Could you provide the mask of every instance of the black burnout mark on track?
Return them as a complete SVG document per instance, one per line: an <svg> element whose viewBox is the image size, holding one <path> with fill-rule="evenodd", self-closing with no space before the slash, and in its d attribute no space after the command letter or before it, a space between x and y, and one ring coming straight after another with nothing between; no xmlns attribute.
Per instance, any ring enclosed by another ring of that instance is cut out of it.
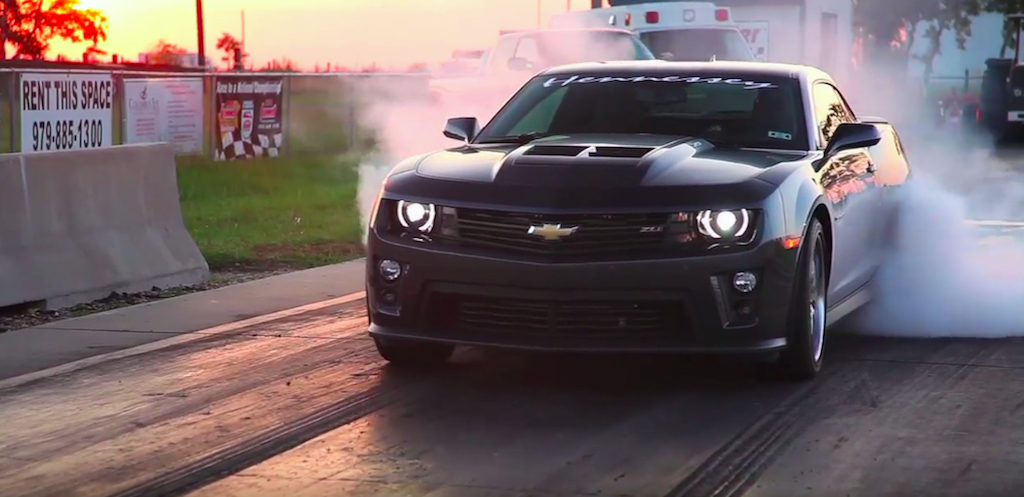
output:
<svg viewBox="0 0 1024 497"><path fill-rule="evenodd" d="M457 367L443 373L424 371L398 374L398 385L386 386L375 386L367 390L348 397L323 409L234 445L206 455L194 462L171 471L126 490L107 496L112 497L173 497L186 495L200 488L285 453L325 434L355 422L387 407L411 404L436 394L438 380L444 377L460 382L470 382L479 379L478 375L472 373L457 378Z"/></svg>
<svg viewBox="0 0 1024 497"><path fill-rule="evenodd" d="M167 497L184 495L209 483L230 475L292 449L323 434L355 421L397 401L400 392L382 392L378 387L345 399L327 408L236 445L212 454L196 462L160 476L141 485L112 495L111 497Z"/></svg>
<svg viewBox="0 0 1024 497"><path fill-rule="evenodd" d="M208 495L279 495L268 483L276 478L279 490L318 484L318 491L361 488L367 493L335 491L333 495L424 495L447 491L467 495L649 495L739 497L748 491L770 496L811 495L794 486L793 468L802 471L811 449L819 462L828 459L832 441L860 429L860 439L871 439L868 415L878 426L917 416L926 405L906 399L928 399L954 389L969 368L1003 366L1009 342L866 339L833 340L831 359L819 379L807 384L780 384L761 366L678 359L660 361L550 358L502 354L475 360L472 354L458 354L455 363L441 371L404 373L383 365L365 334L358 307L349 306L336 321L336 310L320 311L247 330L233 337L220 336L169 352L160 351L97 366L64 377L0 392L0 406L11 414L0 427L0 487L13 495L151 496ZM813 476L814 489L829 488L817 471ZM870 451L858 463L865 467L876 452ZM864 492L885 489L874 481ZM847 423L846 431L837 432L834 423ZM356 452L331 450L351 445Z"/></svg>
<svg viewBox="0 0 1024 497"><path fill-rule="evenodd" d="M813 382L802 387L769 413L753 423L724 445L674 488L667 493L665 497L740 497L755 483L759 475L770 465L772 461L806 426L805 420L825 403L829 391L828 386L849 378L849 366L845 364L837 364L826 370Z"/></svg>
<svg viewBox="0 0 1024 497"><path fill-rule="evenodd" d="M91 495L105 480L115 495L174 495L210 478L231 472L290 448L289 443L346 424L397 400L405 392L403 379L379 377L381 361L365 334L365 321L358 319L362 304L349 304L289 317L134 356L119 359L0 391L0 408L12 416L0 430L0 447L5 455L0 461L0 488L23 495L60 495L75 491ZM305 401L312 406L296 421L274 426L274 412L267 413L271 419L243 421L246 411L279 397L284 405ZM218 441L216 435L196 445L201 455L166 440L169 426L185 440L194 423L208 423L207 429L237 430L242 442ZM235 419L223 426L209 424L218 405L221 412L234 412ZM326 383L344 391L334 403L322 389ZM176 454L180 465L155 461ZM115 454L123 449L130 455L134 447L134 461ZM29 421L33 406L41 407L35 422ZM146 450L139 440L152 439L153 447ZM303 336L304 326L310 329L321 336ZM136 474L146 481L131 485ZM56 469L71 464L72 472ZM116 466L121 477L107 471ZM70 410L65 417L58 414L61 409Z"/></svg>
<svg viewBox="0 0 1024 497"><path fill-rule="evenodd" d="M814 430L820 435L825 430L820 423L841 418L852 412L878 413L890 403L916 396L924 398L935 392L946 392L971 369L998 369L1007 367L979 364L981 358L998 354L1008 341L991 342L954 339L942 340L866 339L843 337L844 344L832 348L841 350L818 379L796 391L769 413L751 424L714 453L668 493L665 497L740 497L756 486L760 495L794 495L791 488L781 489L766 485L761 478L773 471L773 464L785 458L800 460L805 454L792 452L793 444ZM848 437L836 435L839 446ZM842 490L838 495L863 495ZM869 495L880 495L878 489L869 489ZM808 485L806 494L817 495Z"/></svg>

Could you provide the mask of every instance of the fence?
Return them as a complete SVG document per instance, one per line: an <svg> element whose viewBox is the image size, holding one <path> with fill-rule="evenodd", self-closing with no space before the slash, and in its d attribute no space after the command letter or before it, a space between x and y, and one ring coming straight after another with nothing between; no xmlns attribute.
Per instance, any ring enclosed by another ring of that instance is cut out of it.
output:
<svg viewBox="0 0 1024 497"><path fill-rule="evenodd" d="M982 77L981 73L972 74L970 70L965 69L962 75L939 75L941 76L932 75L923 81L930 95L934 95L941 98L949 95L954 89L963 94L972 94L976 95L980 92Z"/></svg>
<svg viewBox="0 0 1024 497"><path fill-rule="evenodd" d="M361 96L387 88L392 97L424 98L427 93L427 76L419 74L351 73L165 73L83 69L79 70L0 69L0 153L93 148L130 143L170 141L180 154L221 158L298 153L340 153L364 146L372 141L372 133L359 126L357 117L364 101Z"/></svg>
<svg viewBox="0 0 1024 497"><path fill-rule="evenodd" d="M371 146L374 134L360 125L358 117L368 95L393 101L398 98L420 99L427 97L428 75L410 73L194 73L90 69L0 68L0 153L91 148L132 143L170 141L180 154L220 158L247 156L316 153L341 153ZM957 76L933 76L925 83L927 94L933 98L945 98L953 88L966 93L977 93L981 77L967 72Z"/></svg>

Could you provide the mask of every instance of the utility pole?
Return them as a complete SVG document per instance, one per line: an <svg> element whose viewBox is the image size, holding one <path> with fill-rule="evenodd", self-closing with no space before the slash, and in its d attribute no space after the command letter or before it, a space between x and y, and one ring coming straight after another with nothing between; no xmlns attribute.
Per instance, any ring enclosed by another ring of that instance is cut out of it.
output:
<svg viewBox="0 0 1024 497"><path fill-rule="evenodd" d="M591 9L599 9L603 7L603 0L591 0Z"/></svg>
<svg viewBox="0 0 1024 497"><path fill-rule="evenodd" d="M205 43L203 13L203 5L202 0L196 0L197 37L198 39L198 65L204 69L206 68Z"/></svg>
<svg viewBox="0 0 1024 497"><path fill-rule="evenodd" d="M541 29L542 27L541 12L542 4L542 0L537 0L536 15L537 29Z"/></svg>

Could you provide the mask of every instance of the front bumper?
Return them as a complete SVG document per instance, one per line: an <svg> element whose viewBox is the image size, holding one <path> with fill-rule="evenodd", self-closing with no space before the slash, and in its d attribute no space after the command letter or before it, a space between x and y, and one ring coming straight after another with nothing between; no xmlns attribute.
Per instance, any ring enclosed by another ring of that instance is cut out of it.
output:
<svg viewBox="0 0 1024 497"><path fill-rule="evenodd" d="M784 248L778 240L769 240L743 253L671 259L545 264L479 252L452 251L451 247L430 246L383 238L371 231L368 241L367 270L367 299L371 336L382 340L397 339L531 350L593 352L764 352L785 348L786 325L798 250ZM754 291L744 295L732 288L732 276L738 271L752 271L759 281ZM377 264L384 259L400 261L405 271L393 284L382 281ZM745 305L751 310L745 317L736 310Z"/></svg>

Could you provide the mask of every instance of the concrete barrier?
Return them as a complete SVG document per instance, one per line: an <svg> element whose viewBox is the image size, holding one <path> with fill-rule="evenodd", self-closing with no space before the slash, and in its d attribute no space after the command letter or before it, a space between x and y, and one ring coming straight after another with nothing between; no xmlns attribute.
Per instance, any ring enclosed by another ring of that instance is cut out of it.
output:
<svg viewBox="0 0 1024 497"><path fill-rule="evenodd" d="M209 277L208 265L185 227L181 213L173 148L166 144L143 144L100 149L0 155L0 307L39 302L52 309L100 299L114 291L133 292L201 283Z"/></svg>

